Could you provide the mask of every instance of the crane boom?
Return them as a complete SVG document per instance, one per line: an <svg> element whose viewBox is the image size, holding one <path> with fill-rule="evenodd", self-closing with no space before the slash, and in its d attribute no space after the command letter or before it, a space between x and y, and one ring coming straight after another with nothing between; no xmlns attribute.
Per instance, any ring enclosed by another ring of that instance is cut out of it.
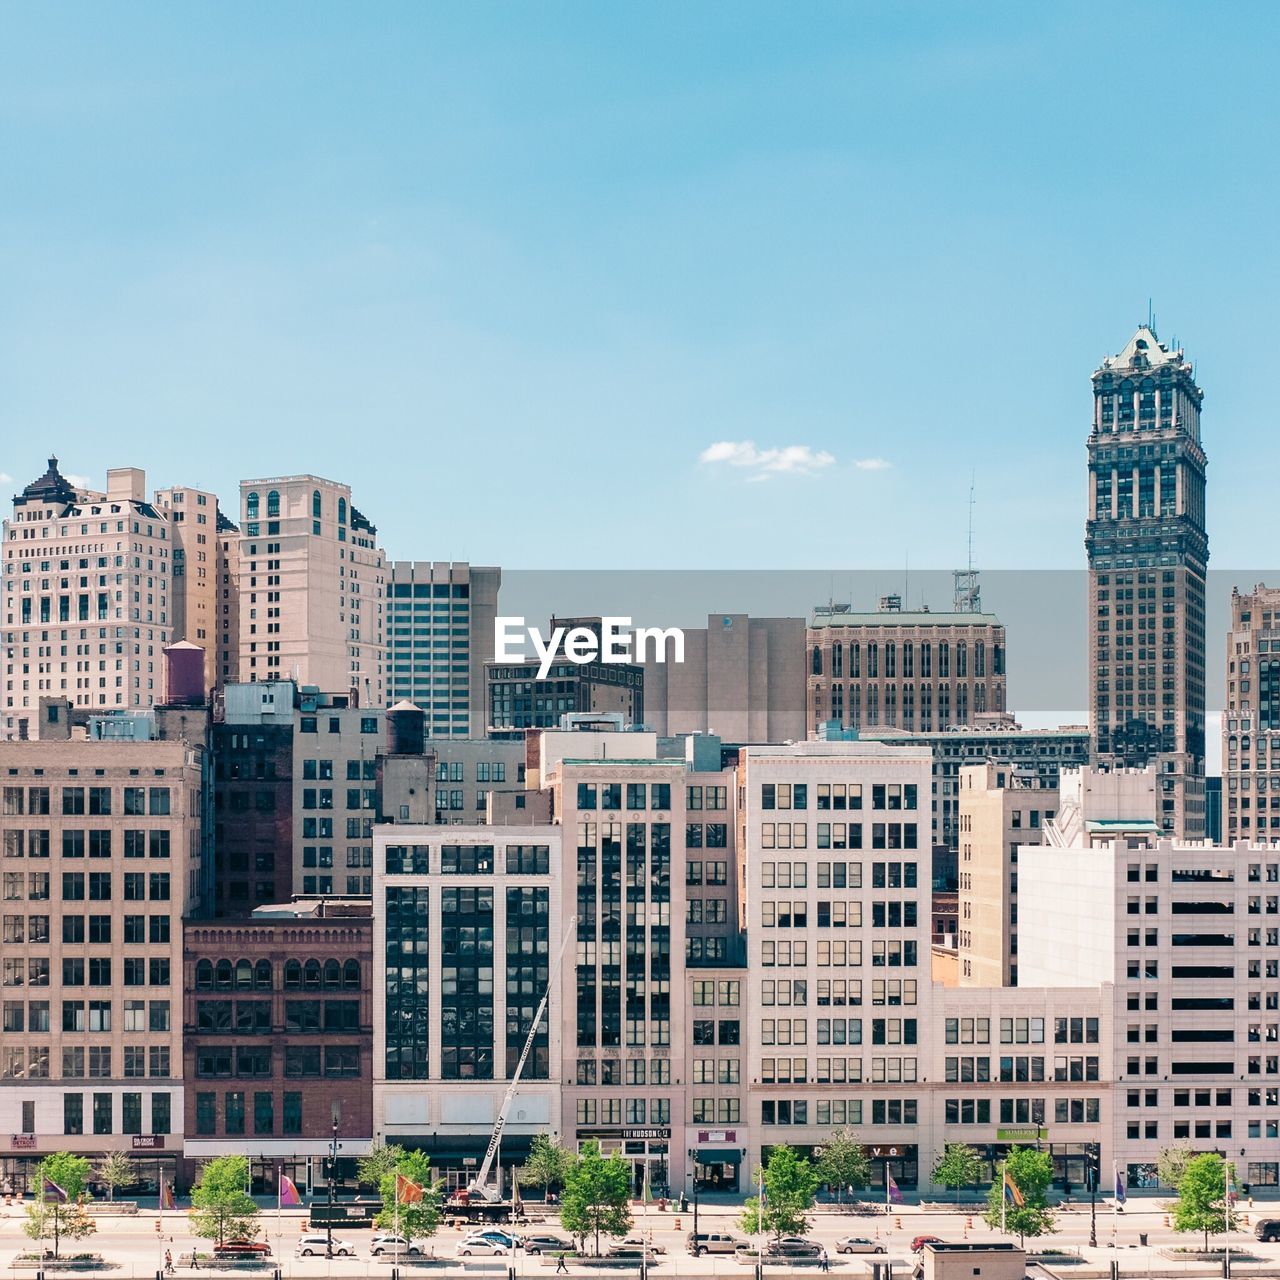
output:
<svg viewBox="0 0 1280 1280"><path fill-rule="evenodd" d="M498 1150L512 1102L520 1081L521 1075L547 1007L552 986L558 978L564 955L574 935L577 917L570 918L553 966L549 972L547 987L538 1006L492 1132L483 1162L470 1187L488 1200L493 1201L499 1199L499 1191L488 1186L488 1177Z"/></svg>

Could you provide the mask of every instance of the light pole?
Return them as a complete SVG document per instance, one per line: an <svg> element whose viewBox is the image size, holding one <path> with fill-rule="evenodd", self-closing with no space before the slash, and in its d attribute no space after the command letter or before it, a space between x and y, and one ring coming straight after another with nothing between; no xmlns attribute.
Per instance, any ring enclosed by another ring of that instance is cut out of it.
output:
<svg viewBox="0 0 1280 1280"><path fill-rule="evenodd" d="M336 1117L332 1120L332 1136L329 1167L328 1190L328 1204L329 1208L327 1230L326 1257L331 1260L333 1256L333 1242L332 1231L336 1191L336 1163L338 1148L338 1121Z"/></svg>
<svg viewBox="0 0 1280 1280"><path fill-rule="evenodd" d="M1091 1248L1097 1248L1096 1213L1096 1196L1100 1171L1100 1145L1096 1143L1090 1143L1087 1149L1087 1174L1090 1191L1090 1233L1089 1244Z"/></svg>

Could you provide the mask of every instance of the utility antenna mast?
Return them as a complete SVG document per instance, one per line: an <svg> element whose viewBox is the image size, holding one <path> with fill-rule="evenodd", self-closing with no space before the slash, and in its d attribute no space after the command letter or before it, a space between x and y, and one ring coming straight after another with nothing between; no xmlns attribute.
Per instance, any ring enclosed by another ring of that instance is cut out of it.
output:
<svg viewBox="0 0 1280 1280"><path fill-rule="evenodd" d="M971 474L971 484L968 503L967 568L953 572L954 584L953 606L956 613L978 613L982 611L978 572L973 565L973 529L975 498L975 478Z"/></svg>

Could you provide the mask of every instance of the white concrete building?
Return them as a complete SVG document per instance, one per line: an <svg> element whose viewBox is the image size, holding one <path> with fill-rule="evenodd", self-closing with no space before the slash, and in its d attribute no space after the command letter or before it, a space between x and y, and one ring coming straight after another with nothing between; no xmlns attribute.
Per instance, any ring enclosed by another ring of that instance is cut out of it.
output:
<svg viewBox="0 0 1280 1280"><path fill-rule="evenodd" d="M1135 1187L1152 1183L1158 1151L1175 1142L1230 1154L1243 1182L1264 1187L1277 1184L1277 1138L1280 1134L1280 845L1239 842L1226 846L1161 839L1155 818L1154 771L1101 774L1064 775L1062 805L1043 846L1023 849L1020 861L1020 981L1047 986L1094 984L1111 994L1115 1030L1110 1073L1117 1103L1102 1162L1116 1161ZM1103 817L1095 816L1092 799L1105 799Z"/></svg>

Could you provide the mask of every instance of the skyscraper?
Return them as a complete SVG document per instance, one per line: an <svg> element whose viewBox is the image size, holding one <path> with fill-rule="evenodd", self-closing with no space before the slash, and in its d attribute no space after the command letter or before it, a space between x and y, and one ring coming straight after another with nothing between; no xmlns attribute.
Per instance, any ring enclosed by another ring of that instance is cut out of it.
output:
<svg viewBox="0 0 1280 1280"><path fill-rule="evenodd" d="M1203 397L1183 351L1160 344L1152 325L1142 325L1118 355L1107 358L1093 375L1094 419L1088 442L1089 491L1086 542L1089 570L1089 663L1092 729L1098 762L1135 767L1158 762L1160 781L1160 822L1165 833L1199 839L1204 829L1205 699L1205 577L1209 550L1205 525L1205 455L1200 442L1200 409Z"/></svg>
<svg viewBox="0 0 1280 1280"><path fill-rule="evenodd" d="M1231 623L1227 638L1226 711L1222 723L1222 775L1223 831L1229 844L1239 838L1259 841L1280 838L1280 590L1259 584L1248 594L1232 591Z"/></svg>
<svg viewBox="0 0 1280 1280"><path fill-rule="evenodd" d="M134 468L109 469L105 493L77 487L59 472L56 458L50 458L47 471L14 497L12 518L3 523L2 643L4 662L3 737L23 739L38 736L40 698L65 697L77 711L123 710L150 707L163 696L162 650L174 639L170 595L172 563L168 515L146 501L144 472Z"/></svg>
<svg viewBox="0 0 1280 1280"><path fill-rule="evenodd" d="M494 657L494 627L501 576L500 568L446 562L394 561L388 577L386 684L388 704L407 698L423 709L430 737L482 737L485 732L485 664Z"/></svg>
<svg viewBox="0 0 1280 1280"><path fill-rule="evenodd" d="M241 481L240 594L240 679L251 682L287 679L331 693L356 691L361 707L381 708L384 704L384 638L385 558L377 543L375 526L352 504L349 486L308 475Z"/></svg>

